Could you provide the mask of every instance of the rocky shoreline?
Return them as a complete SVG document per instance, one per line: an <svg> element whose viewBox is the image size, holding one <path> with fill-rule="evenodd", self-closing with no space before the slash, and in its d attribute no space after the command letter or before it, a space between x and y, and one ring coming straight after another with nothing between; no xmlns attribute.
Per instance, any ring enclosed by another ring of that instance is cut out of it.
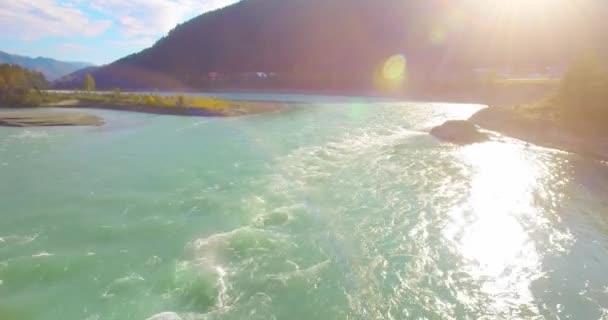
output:
<svg viewBox="0 0 608 320"><path fill-rule="evenodd" d="M441 125L434 128L430 131L430 134L442 140L456 144L464 145L483 142L489 140L489 136L486 132L481 132L475 124L467 120L450 120Z"/></svg>
<svg viewBox="0 0 608 320"><path fill-rule="evenodd" d="M482 109L471 117L470 121L482 128L498 132L511 137L538 145L561 150L571 152L605 161L608 161L608 138L604 135L576 132L562 126L548 117L542 120L528 118L514 107L503 108L497 107Z"/></svg>
<svg viewBox="0 0 608 320"><path fill-rule="evenodd" d="M479 111L467 120L459 121L467 125L460 124L458 130L450 130L447 137L437 134L437 132L446 133L446 128L453 127L449 122L432 130L431 134L442 140L460 144L466 144L484 141L469 141L471 136L477 136L471 128L483 129L500 133L506 136L545 147L552 148L574 153L608 162L608 138L602 135L577 132L565 127L558 122L551 119L549 115L542 117L530 117L528 113L516 107L489 107Z"/></svg>

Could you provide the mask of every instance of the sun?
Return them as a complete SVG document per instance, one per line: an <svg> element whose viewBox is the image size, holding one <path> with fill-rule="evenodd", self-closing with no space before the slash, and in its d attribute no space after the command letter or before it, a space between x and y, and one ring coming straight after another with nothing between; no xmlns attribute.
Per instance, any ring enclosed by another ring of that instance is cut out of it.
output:
<svg viewBox="0 0 608 320"><path fill-rule="evenodd" d="M487 14L489 18L505 18L516 21L525 21L531 19L535 20L542 19L545 17L554 15L557 12L569 7L573 3L563 0L476 0L477 4L482 11Z"/></svg>

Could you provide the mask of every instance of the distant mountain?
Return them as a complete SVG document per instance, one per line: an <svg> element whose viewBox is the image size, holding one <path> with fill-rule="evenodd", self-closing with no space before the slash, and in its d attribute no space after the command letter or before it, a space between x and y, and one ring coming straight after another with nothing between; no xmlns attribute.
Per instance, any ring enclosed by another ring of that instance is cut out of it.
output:
<svg viewBox="0 0 608 320"><path fill-rule="evenodd" d="M34 71L38 71L45 75L46 78L51 81L55 80L80 69L93 66L93 64L82 62L72 62L60 61L53 59L41 57L33 58L23 56L15 55L0 51L0 63L15 64Z"/></svg>
<svg viewBox="0 0 608 320"><path fill-rule="evenodd" d="M229 7L204 14L178 26L152 47L95 70L93 74L99 88L152 89L230 87L317 88L370 88L386 60L393 55L402 53L407 59L410 80L421 82L460 76L476 68L531 69L566 64L582 49L597 45L605 45L608 38L608 3L604 0L553 0L549 1L459 0L244 0Z"/></svg>

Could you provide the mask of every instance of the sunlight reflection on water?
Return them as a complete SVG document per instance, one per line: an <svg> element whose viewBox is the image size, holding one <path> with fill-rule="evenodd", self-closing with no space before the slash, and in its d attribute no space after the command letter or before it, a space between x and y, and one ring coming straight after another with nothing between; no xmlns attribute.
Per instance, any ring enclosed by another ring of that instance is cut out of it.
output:
<svg viewBox="0 0 608 320"><path fill-rule="evenodd" d="M480 290L491 297L491 307L498 313L511 313L510 306L520 308L526 306L527 311L536 313L533 304L534 298L530 288L533 281L543 276L541 270L541 257L531 234L532 230L548 223L537 211L534 201L534 194L546 172L539 161L521 145L492 142L465 147L461 151L461 156L472 172L468 202L451 214L456 223L447 232L447 237L453 241L457 251L464 258L465 264L464 269L480 283Z"/></svg>

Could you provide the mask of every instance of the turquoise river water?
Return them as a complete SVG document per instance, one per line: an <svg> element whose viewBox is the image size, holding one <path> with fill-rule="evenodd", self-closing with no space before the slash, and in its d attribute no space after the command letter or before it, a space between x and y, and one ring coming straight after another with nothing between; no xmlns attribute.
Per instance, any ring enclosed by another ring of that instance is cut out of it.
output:
<svg viewBox="0 0 608 320"><path fill-rule="evenodd" d="M481 106L318 96L240 95L227 97L308 102L278 113L234 118L193 118L95 110L87 110L106 118L107 125L96 128L0 128L0 320L28 320L373 319L608 319L608 164L559 151L542 148L498 136L491 142L461 147L438 142L427 134L428 129L448 119L467 118Z"/></svg>

